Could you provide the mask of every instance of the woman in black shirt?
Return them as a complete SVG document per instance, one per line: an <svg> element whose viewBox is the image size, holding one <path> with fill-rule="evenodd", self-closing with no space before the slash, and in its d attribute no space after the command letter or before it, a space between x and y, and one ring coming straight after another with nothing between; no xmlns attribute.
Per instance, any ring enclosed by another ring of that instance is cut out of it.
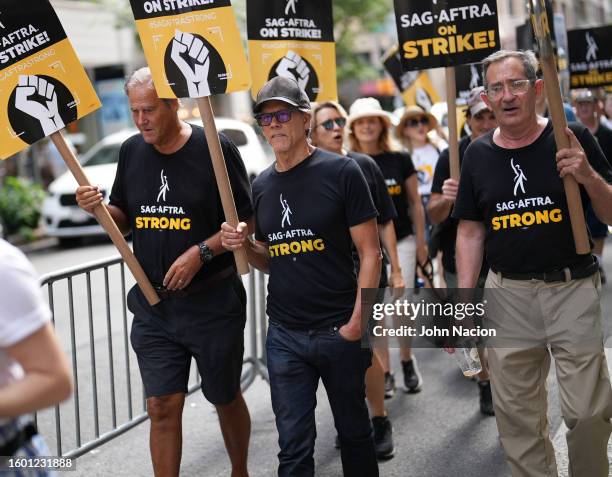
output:
<svg viewBox="0 0 612 477"><path fill-rule="evenodd" d="M418 191L418 182L416 172L409 154L398 150L392 142L391 135L392 124L390 114L382 110L379 102L373 98L360 98L351 105L347 126L349 130L349 150L366 154L372 157L381 169L389 192L396 208L397 216L394 221L398 241L397 246L404 282L408 286L414 283L416 259L423 264L427 261L427 249L424 232L425 228L424 211ZM405 390L412 393L420 391L422 380L412 356L410 339L400 340L400 353L404 375ZM394 379L390 369L388 348L380 349L386 376L386 396L392 396L395 388Z"/></svg>

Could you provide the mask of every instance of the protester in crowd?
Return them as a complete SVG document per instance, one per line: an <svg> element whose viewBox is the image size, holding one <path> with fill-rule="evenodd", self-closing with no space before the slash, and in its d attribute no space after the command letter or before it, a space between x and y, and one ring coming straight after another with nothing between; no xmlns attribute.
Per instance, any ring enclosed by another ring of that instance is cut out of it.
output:
<svg viewBox="0 0 612 477"><path fill-rule="evenodd" d="M612 159L612 130L599 121L599 109L597 105L598 101L591 91L587 90L583 90L577 94L574 101L578 120L587 127L597 140L609 163Z"/></svg>
<svg viewBox="0 0 612 477"><path fill-rule="evenodd" d="M67 361L56 338L50 320L51 312L43 300L36 273L24 255L13 246L0 239L0 312L0 475L8 475L19 477L53 475L44 469L19 468L8 470L6 457L24 457L47 456L51 454L29 414L61 402L70 396L72 389L72 381Z"/></svg>
<svg viewBox="0 0 612 477"><path fill-rule="evenodd" d="M446 149L441 153L435 169L432 185L432 195L427 210L430 215L432 222L438 226L436 232L439 238L442 255L442 261L444 268L444 279L449 288L457 288L457 279L455 261L455 243L457 226L458 222L450 216L457 192L458 182L450 177L449 149ZM471 134L461 139L458 144L459 162L461 166L465 152L472 141L497 127L497 122L493 113L487 104L482 100L481 95L484 90L481 86L471 90L468 100L468 107L466 111L466 122L471 130ZM485 275L489 268L485 267L483 271Z"/></svg>
<svg viewBox="0 0 612 477"><path fill-rule="evenodd" d="M547 99L545 93L542 96L536 99L536 114L546 118L550 117ZM564 113L568 122L575 122L577 119L573 109L571 105L564 101L563 106ZM537 76L541 78L541 73Z"/></svg>
<svg viewBox="0 0 612 477"><path fill-rule="evenodd" d="M424 265L429 260L425 238L425 222L423 206L418 191L418 182L415 168L408 153L399 151L391 140L391 122L390 115L382 109L379 102L373 98L360 98L351 105L347 125L349 132L348 138L350 150L371 156L380 168L395 206L397 213L394 223L397 240L397 248L404 282L407 287L412 287L415 282L415 274L416 262ZM409 338L402 338L400 344L400 354L404 378L405 391L412 393L420 392L422 384L422 378L413 355ZM379 345L378 349L385 371L385 396L392 397L395 391L395 379L390 367L388 347Z"/></svg>
<svg viewBox="0 0 612 477"><path fill-rule="evenodd" d="M458 222L450 216L456 197L459 182L450 177L449 149L445 149L441 154L436 166L433 181L431 199L428 205L428 212L435 226L435 230L440 244L444 274L444 278L448 288L457 288L457 280L455 260L455 244ZM481 98L484 88L478 87L470 91L466 113L466 121L471 131L471 135L463 137L458 143L459 160L461 166L466 149L472 141L497 127L495 116L489 107ZM485 353L481 350L482 371L478 375L478 384L480 392L480 412L485 415L494 415L488 371L486 367L486 360ZM489 267L484 260L479 277L478 285L482 287Z"/></svg>
<svg viewBox="0 0 612 477"><path fill-rule="evenodd" d="M313 147L308 140L311 121L311 106L307 96L294 80L278 76L266 83L258 93L254 110L256 119L275 154L276 162L259 175L253 183L255 241L247 240L247 227L243 222L236 228L223 223L222 242L224 247L233 250L245 247L251 265L269 273L267 308L269 324L266 346L273 409L279 436L279 476L314 476L314 461L316 392L320 378L325 386L339 436L343 471L346 476L378 476L378 471L371 426L365 401L365 371L370 367L372 354L369 347L362 347L361 288L375 288L379 281L381 258L376 221L377 214L364 177L355 161ZM359 275L356 280L351 248L353 243L361 260Z"/></svg>
<svg viewBox="0 0 612 477"><path fill-rule="evenodd" d="M587 127L597 140L608 162L612 162L612 131L599 121L597 103L597 99L590 90L585 90L578 93L575 99L575 106L578 120ZM598 258L602 283L606 283L606 277L602 264L604 243L608 233L608 226L599 220L598 220L591 205L586 212L587 222L593 242L593 254Z"/></svg>
<svg viewBox="0 0 612 477"><path fill-rule="evenodd" d="M439 155L439 151L433 144L427 134L437 126L437 119L431 114L426 112L418 106L408 106L405 110L396 128L396 136L401 143L408 152L417 171L418 183L418 189L425 211L430 198L433 175ZM426 213L426 238L428 235L428 230L431 225Z"/></svg>
<svg viewBox="0 0 612 477"><path fill-rule="evenodd" d="M490 319L519 334L519 341L508 338L513 345L488 348L495 414L501 441L513 476L557 476L554 450L548 435L546 382L552 355L555 360L563 418L568 429L566 436L572 476L608 477L607 445L611 429L612 395L601 332L600 283L597 263L591 255L576 254L561 177L571 175L578 181L585 203L590 200L599 219L612 224L612 169L587 128L573 123L565 132L571 146L557 151L551 121L536 115L536 100L543 94L543 82L536 77L537 60L532 52L502 50L491 55L483 61L486 94L482 97L496 117L499 127L472 142L465 153L457 197L451 215L459 221L456 249L459 288L471 288L476 285L484 250L491 269L487 277L485 298L495 311Z"/></svg>
<svg viewBox="0 0 612 477"><path fill-rule="evenodd" d="M131 342L137 356L146 396L148 414L151 420L150 447L155 475L179 475L182 447L182 416L191 360L195 358L202 380L201 388L206 399L215 405L234 477L247 475L247 457L250 432L250 417L240 390L240 381L244 349L243 338L246 315L246 294L232 256L222 248L219 231L224 215L203 129L181 121L177 115L179 104L177 99L161 99L157 96L149 68L140 68L128 80L125 87L134 122L140 133L129 138L121 147L117 172L107 208L122 233L132 233L135 255L163 301L154 308L150 307L137 285L128 294L128 305L134 316L131 332ZM239 217L248 220L253 214L246 171L238 150L227 137L219 135ZM77 188L77 202L88 213L102 203L102 195L97 187L86 186Z"/></svg>
<svg viewBox="0 0 612 477"><path fill-rule="evenodd" d="M365 177L378 214L377 222L380 241L386 254L384 257L389 257L391 272L391 287L396 290L403 290L404 284L397 249L397 243L393 221L397 215L380 169L370 156L345 150L343 144L347 114L343 107L335 102L328 101L315 106L312 114L311 141L314 146L339 155L350 157L356 161ZM370 406L375 446L377 458L382 459L392 457L394 450L391 424L384 405L385 385L385 377L382 363L374 346L372 364L366 372L366 396ZM385 289L388 285L388 276L384 259L378 289ZM354 249L353 256L357 273L359 269L359 257Z"/></svg>

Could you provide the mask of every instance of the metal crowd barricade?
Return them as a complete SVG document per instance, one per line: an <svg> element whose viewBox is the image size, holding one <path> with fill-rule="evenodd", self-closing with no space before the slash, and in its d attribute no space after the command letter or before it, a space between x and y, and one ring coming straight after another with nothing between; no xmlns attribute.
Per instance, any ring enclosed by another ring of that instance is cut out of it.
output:
<svg viewBox="0 0 612 477"><path fill-rule="evenodd" d="M145 398L135 356L129 343L130 321L126 303L127 291L134 282L131 274L126 275L124 261L118 256L44 275L40 283L45 288L56 334L70 359L74 384L73 397L67 402L36 414L36 423L52 450L54 442L57 456L78 457L124 433L147 419ZM241 384L242 391L246 390L258 376L268 380L265 358L265 340L266 330L265 297L266 278L262 272L253 270L245 279L248 297L245 336L245 356ZM200 388L200 379L194 361L191 370L188 392L192 393ZM134 402L136 394L142 396L138 403Z"/></svg>

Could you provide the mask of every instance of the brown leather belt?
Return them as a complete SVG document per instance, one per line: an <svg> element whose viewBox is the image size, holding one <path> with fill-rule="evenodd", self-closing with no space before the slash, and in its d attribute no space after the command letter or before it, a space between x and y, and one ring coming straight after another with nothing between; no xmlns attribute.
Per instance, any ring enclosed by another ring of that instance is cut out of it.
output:
<svg viewBox="0 0 612 477"><path fill-rule="evenodd" d="M235 269L232 267L228 267L195 283L188 285L185 289L169 290L164 286L154 286L155 289L160 299L179 298L184 298L190 295L203 292L207 290L213 284L229 277L236 273Z"/></svg>

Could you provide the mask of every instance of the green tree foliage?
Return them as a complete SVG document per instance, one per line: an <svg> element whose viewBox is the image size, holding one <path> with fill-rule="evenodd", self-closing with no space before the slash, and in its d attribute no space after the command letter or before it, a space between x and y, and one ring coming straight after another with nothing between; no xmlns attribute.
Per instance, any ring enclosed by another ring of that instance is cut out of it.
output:
<svg viewBox="0 0 612 477"><path fill-rule="evenodd" d="M27 179L14 177L6 177L3 188L0 188L0 218L5 228L4 232L9 235L18 233L27 238L31 235L32 231L37 228L40 217L40 212L44 196L44 190L38 185L33 183Z"/></svg>
<svg viewBox="0 0 612 477"><path fill-rule="evenodd" d="M333 0L333 11L337 58L337 70L338 82L351 78L365 78L373 75L373 69L370 64L354 54L356 37L362 33L374 31L383 24L385 17L393 12L393 4L391 0Z"/></svg>

